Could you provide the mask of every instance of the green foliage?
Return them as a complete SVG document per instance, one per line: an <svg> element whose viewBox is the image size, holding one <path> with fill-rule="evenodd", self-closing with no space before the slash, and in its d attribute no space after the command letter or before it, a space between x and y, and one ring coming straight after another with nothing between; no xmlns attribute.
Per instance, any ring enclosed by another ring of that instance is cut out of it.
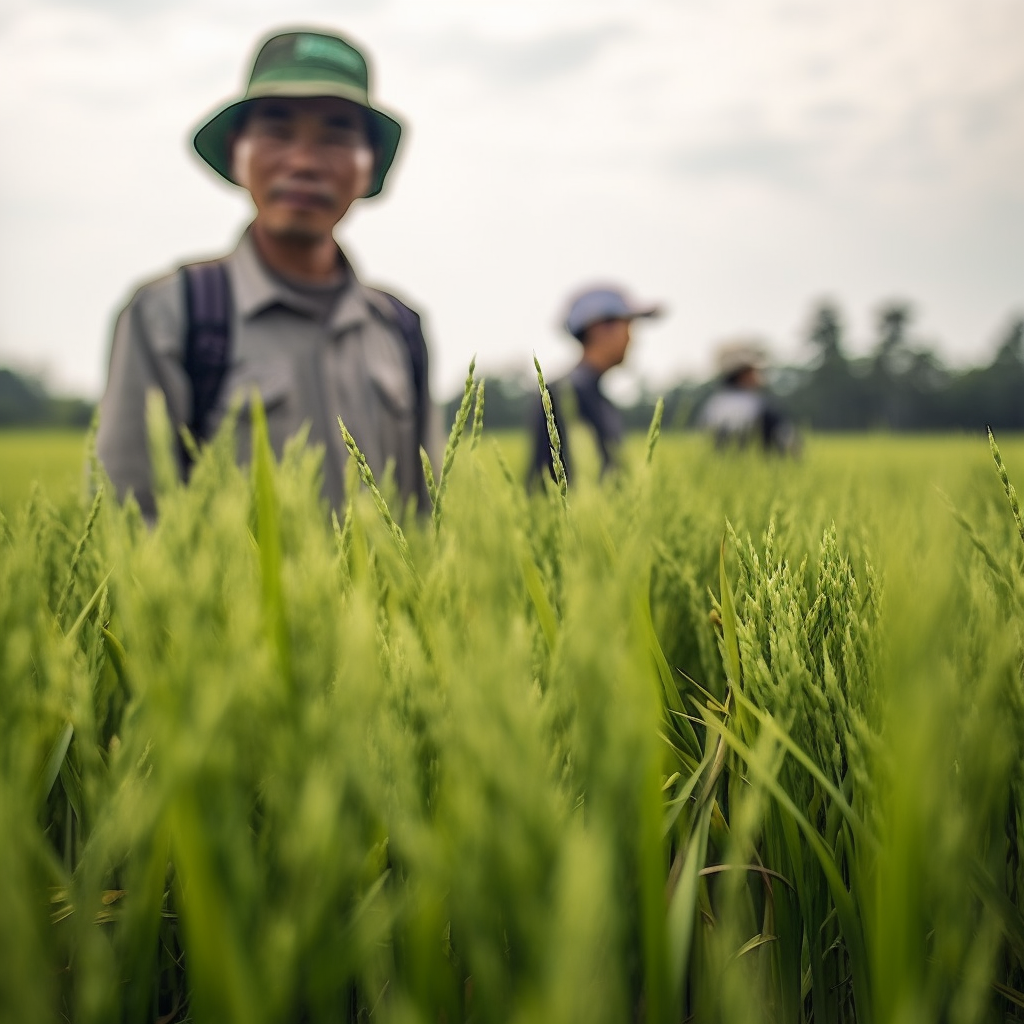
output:
<svg viewBox="0 0 1024 1024"><path fill-rule="evenodd" d="M7 368L0 367L0 428L27 427L58 429L84 429L92 420L94 405L82 399L50 395L42 382L32 377L19 374Z"/></svg>
<svg viewBox="0 0 1024 1024"><path fill-rule="evenodd" d="M1024 415L1019 398L1024 382L1024 319L1017 314L1009 319L991 363L962 370L947 368L938 354L913 332L914 308L906 302L890 302L878 309L874 348L870 357L849 357L843 350L843 323L837 307L825 301L814 312L807 340L817 355L810 366L783 370L787 410L798 420L820 430L982 430L989 425L1000 431L1024 429Z"/></svg>
<svg viewBox="0 0 1024 1024"><path fill-rule="evenodd" d="M66 493L80 494L84 483L83 465L85 458L86 434L81 431L56 432L52 431L0 431L0 508L7 512L22 505L30 498L34 482L44 481L50 498L63 498Z"/></svg>
<svg viewBox="0 0 1024 1024"><path fill-rule="evenodd" d="M101 488L91 500L48 498L41 488L0 521L0 1017L37 1022L568 1021L986 1022L1018 1019L1024 996L1024 614L1017 491L1024 447L1011 439L988 451L983 439L810 441L802 463L719 457L695 441L660 434L659 415L617 479L527 495L516 481L521 451L482 432L483 393L471 374L433 498L433 516L394 515L350 437L349 504L328 522L319 495L319 456L297 442L275 463L255 406L252 469L238 469L227 430L203 450L187 486L163 479L155 526ZM151 411L156 466L174 444L158 406Z"/></svg>

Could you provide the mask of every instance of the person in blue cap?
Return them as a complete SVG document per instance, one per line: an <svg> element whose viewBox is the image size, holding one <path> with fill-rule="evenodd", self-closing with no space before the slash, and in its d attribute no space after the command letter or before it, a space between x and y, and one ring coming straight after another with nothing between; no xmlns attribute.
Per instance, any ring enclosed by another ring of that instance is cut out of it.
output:
<svg viewBox="0 0 1024 1024"><path fill-rule="evenodd" d="M568 480L572 478L573 464L567 431L569 406L574 406L576 416L592 430L600 458L602 476L615 466L623 433L622 414L600 389L600 381L606 371L622 363L630 343L632 321L661 315L658 305L638 303L618 286L589 287L577 293L570 301L564 324L566 331L579 341L582 349L580 361L568 375L549 386L555 419L562 445L561 456ZM529 474L531 482L554 473L547 423L541 403L538 398L532 416L533 451Z"/></svg>

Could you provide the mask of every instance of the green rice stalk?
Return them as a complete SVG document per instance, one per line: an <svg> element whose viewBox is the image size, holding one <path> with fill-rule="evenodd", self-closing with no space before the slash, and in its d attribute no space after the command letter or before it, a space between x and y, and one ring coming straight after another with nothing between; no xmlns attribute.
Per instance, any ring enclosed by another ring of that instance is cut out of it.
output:
<svg viewBox="0 0 1024 1024"><path fill-rule="evenodd" d="M105 651L118 679L126 690L130 692L130 681L128 667L127 654L123 645L120 641L104 624L101 628Z"/></svg>
<svg viewBox="0 0 1024 1024"><path fill-rule="evenodd" d="M728 681L735 691L739 691L741 687L741 664L737 633L737 617L735 603L726 570L725 557L726 540L724 536L720 544L719 560L719 572L723 659Z"/></svg>
<svg viewBox="0 0 1024 1024"><path fill-rule="evenodd" d="M772 772L767 769L749 747L710 714L705 713L705 722L709 729L719 734L745 762L749 773L767 790L781 810L790 818L803 835L823 872L843 934L851 964L858 1022L873 1024L873 1009L865 937L858 907L844 880L832 850L830 850L815 827L800 810Z"/></svg>
<svg viewBox="0 0 1024 1024"><path fill-rule="evenodd" d="M158 500L162 497L173 493L180 483L180 476L173 431L170 422L163 392L158 389L151 389L146 395L146 423L148 446L154 493Z"/></svg>
<svg viewBox="0 0 1024 1024"><path fill-rule="evenodd" d="M76 582L79 563L83 552L90 537L101 505L104 491L101 486L96 493L83 532L76 545L69 568L67 578L60 596L55 614L58 624L62 621L65 609Z"/></svg>
<svg viewBox="0 0 1024 1024"><path fill-rule="evenodd" d="M96 449L96 440L99 423L99 406L98 403L93 412L86 435L84 448L85 452L85 464L87 471L87 486L90 491L98 490L103 485L106 475L99 461Z"/></svg>
<svg viewBox="0 0 1024 1024"><path fill-rule="evenodd" d="M1016 491L1010 481L992 430L988 427L988 435L990 448L994 462L1008 500L1019 535L1024 542L1024 523Z"/></svg>
<svg viewBox="0 0 1024 1024"><path fill-rule="evenodd" d="M770 734L809 773L828 795L834 808L838 810L854 830L857 840L866 843L871 842L871 837L860 817L853 809L840 789L831 781L814 760L793 739L791 735L776 722L769 712L759 708L743 694L734 692L738 705L743 707L760 724L761 728Z"/></svg>
<svg viewBox="0 0 1024 1024"><path fill-rule="evenodd" d="M273 476L273 456L263 404L259 393L254 389L250 403L253 457L252 474L257 513L257 536L262 584L263 606L279 670L283 678L292 684L291 663L291 645L282 578L282 564L283 560L278 503Z"/></svg>
<svg viewBox="0 0 1024 1024"><path fill-rule="evenodd" d="M492 450L493 456L498 466L499 470L507 485L512 489L512 493L518 494L521 488L521 483L516 478L503 452L500 447L495 446Z"/></svg>
<svg viewBox="0 0 1024 1024"><path fill-rule="evenodd" d="M702 877L733 871L738 871L758 875L764 879L776 879L782 882L790 889L795 891L793 884L787 877L780 873L767 868L759 864L737 864L728 863L711 865L702 869L699 873ZM774 937L761 936L761 938L768 939Z"/></svg>
<svg viewBox="0 0 1024 1024"><path fill-rule="evenodd" d="M646 443L646 454L645 461L647 465L651 464L654 452L661 435L662 424L664 411L664 398L659 396L648 431Z"/></svg>
<svg viewBox="0 0 1024 1024"><path fill-rule="evenodd" d="M203 822L197 795L186 790L175 801L170 812L171 855L176 869L176 881L184 931L191 952L188 969L199 1018L229 1024L245 1024L264 1019L258 1011L258 989L237 928L237 916L232 914L228 897L219 883L214 851L205 840Z"/></svg>
<svg viewBox="0 0 1024 1024"><path fill-rule="evenodd" d="M982 556L998 588L1007 596L1018 611L1024 612L1024 602L1018 592L1015 582L964 514L954 505L951 499L940 491L950 513L959 526L963 529L971 543Z"/></svg>
<svg viewBox="0 0 1024 1024"><path fill-rule="evenodd" d="M179 435L184 449L189 459L194 463L198 461L201 455L200 447L187 425L183 424L179 428Z"/></svg>
<svg viewBox="0 0 1024 1024"><path fill-rule="evenodd" d="M65 641L72 642L91 614L106 596L106 586L114 570L110 570L103 578L91 597L82 610L75 622L65 635Z"/></svg>
<svg viewBox="0 0 1024 1024"><path fill-rule="evenodd" d="M121 933L117 936L127 966L125 999L128 1011L127 1020L147 1020L147 1007L151 1004L153 989L158 979L157 966L160 927L163 922L162 907L166 893L166 879L170 849L170 837L167 825L162 822L146 847L137 851L125 883L129 896L126 902ZM154 1014L150 1013L148 1019L153 1020Z"/></svg>
<svg viewBox="0 0 1024 1024"><path fill-rule="evenodd" d="M85 803L81 776L67 753L60 761L58 770L64 792L77 820L81 822L84 816L84 809ZM69 861L68 866L70 870L77 861L70 843L66 846L65 854ZM68 817L67 822L71 823L72 819Z"/></svg>
<svg viewBox="0 0 1024 1024"><path fill-rule="evenodd" d="M734 955L735 959L739 959L751 952L769 943L778 942L778 936L772 935L767 935L762 933L753 937L740 948Z"/></svg>
<svg viewBox="0 0 1024 1024"><path fill-rule="evenodd" d="M332 527L335 539L342 590L347 591L351 582L351 571L349 561L349 555L351 547L352 525L352 505L347 503L344 526L339 522L336 510L331 511Z"/></svg>
<svg viewBox="0 0 1024 1024"><path fill-rule="evenodd" d="M997 982L992 982L992 989L999 994L1018 1007L1024 1009L1024 992L1019 991L1007 986L1001 984Z"/></svg>
<svg viewBox="0 0 1024 1024"><path fill-rule="evenodd" d="M431 504L431 511L434 507L437 499L437 486L430 458L426 450L421 445L420 450L420 458L429 499Z"/></svg>
<svg viewBox="0 0 1024 1024"><path fill-rule="evenodd" d="M981 864L974 864L971 881L972 888L989 908L996 913L1004 937L1020 963L1024 964L1024 913L995 881Z"/></svg>
<svg viewBox="0 0 1024 1024"><path fill-rule="evenodd" d="M74 733L73 723L69 721L65 723L49 751L40 772L37 787L37 797L41 805L45 803L56 781L68 750Z"/></svg>
<svg viewBox="0 0 1024 1024"><path fill-rule="evenodd" d="M554 650L558 633L558 619L557 614L549 599L540 573L530 553L524 546L519 555L520 566L525 586L532 603L549 650Z"/></svg>
<svg viewBox="0 0 1024 1024"><path fill-rule="evenodd" d="M419 577L404 533L392 514L376 483L371 469L364 455L340 417L338 422L346 448L357 466L360 478L370 493L377 511L392 537L403 561L410 573L412 579L418 582Z"/></svg>
<svg viewBox="0 0 1024 1024"><path fill-rule="evenodd" d="M338 518L336 510L332 509L331 516L332 527L339 555L345 556L346 551L346 545L343 530Z"/></svg>
<svg viewBox="0 0 1024 1024"><path fill-rule="evenodd" d="M637 587L634 600L639 626L657 671L668 722L674 736L681 740L689 761L686 767L692 767L702 756L699 742L691 724L685 714L686 707L682 699L676 679L666 658L654 626L650 603L650 574L646 573L646 586Z"/></svg>
<svg viewBox="0 0 1024 1024"><path fill-rule="evenodd" d="M482 436L484 420L484 404L485 380L481 379L476 390L473 418L471 450L476 449Z"/></svg>
<svg viewBox="0 0 1024 1024"><path fill-rule="evenodd" d="M705 801L698 814L697 822L683 850L674 888L670 894L667 913L669 978L672 1006L676 1010L681 1004L687 976L690 969L690 958L697 915L698 894L701 881L700 870L705 862L713 807L713 801Z"/></svg>
<svg viewBox="0 0 1024 1024"><path fill-rule="evenodd" d="M554 415L551 397L544 378L539 359L534 354L534 362L543 410L545 416L556 485L563 508L567 507L567 479L564 464L561 457L562 445Z"/></svg>
<svg viewBox="0 0 1024 1024"><path fill-rule="evenodd" d="M474 379L476 358L474 355L469 366L462 399L449 435L444 454L433 506L432 519L435 535L439 534L444 499L448 489L451 472L457 450L468 420L474 393Z"/></svg>
<svg viewBox="0 0 1024 1024"><path fill-rule="evenodd" d="M644 995L647 1020L669 1022L679 1017L672 1010L671 964L668 958L669 948L667 923L665 913L665 860L661 834L661 811L659 760L655 751L648 746L645 769L641 777L637 845L644 966Z"/></svg>
<svg viewBox="0 0 1024 1024"><path fill-rule="evenodd" d="M666 801L664 807L665 811L662 827L663 838L668 838L684 809L689 809L691 802L691 796L715 757L716 752L709 744L699 763L691 769L688 777L679 776L676 781L680 784L673 790L671 798ZM678 855L671 867L666 889L669 898L677 884L682 865ZM660 737L672 746L674 752L678 758L680 753L663 732ZM690 833L684 831L684 838L688 840ZM695 722L703 722L698 718L694 718Z"/></svg>

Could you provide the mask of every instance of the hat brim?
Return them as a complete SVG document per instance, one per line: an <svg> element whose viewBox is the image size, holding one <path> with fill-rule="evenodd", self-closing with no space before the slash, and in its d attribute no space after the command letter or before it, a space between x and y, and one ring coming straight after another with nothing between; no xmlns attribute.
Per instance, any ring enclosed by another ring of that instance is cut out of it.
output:
<svg viewBox="0 0 1024 1024"><path fill-rule="evenodd" d="M230 183L238 185L231 172L230 142L237 125L241 110L254 100L266 97L309 98L334 97L350 100L363 108L372 121L376 153L373 182L365 197L376 196L382 191L387 174L396 156L402 132L402 126L395 118L367 104L364 95L358 90L349 90L335 82L306 82L275 83L252 89L243 97L227 104L210 115L193 133L192 144L197 154L218 174Z"/></svg>
<svg viewBox="0 0 1024 1024"><path fill-rule="evenodd" d="M663 313L663 307L659 305L652 305L631 309L629 315L629 319L646 318L659 318Z"/></svg>
<svg viewBox="0 0 1024 1024"><path fill-rule="evenodd" d="M627 310L610 314L604 314L596 315L581 325L574 328L567 320L563 325L566 331L578 340L582 341L583 336L588 329L596 324L610 319L631 321L635 319L660 317L664 311L663 307L659 305L646 305L644 306L629 306Z"/></svg>

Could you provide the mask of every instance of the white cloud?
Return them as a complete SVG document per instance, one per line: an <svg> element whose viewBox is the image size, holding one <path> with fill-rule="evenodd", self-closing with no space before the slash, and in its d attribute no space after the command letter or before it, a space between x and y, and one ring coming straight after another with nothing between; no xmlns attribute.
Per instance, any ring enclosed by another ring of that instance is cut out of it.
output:
<svg viewBox="0 0 1024 1024"><path fill-rule="evenodd" d="M240 88L253 41L279 23L341 24L372 53L377 99L408 123L408 141L386 197L359 210L343 235L366 274L405 291L424 308L434 332L436 384L441 392L457 387L474 350L486 366L574 356L554 325L564 294L583 279L619 277L639 294L665 299L673 315L641 332L634 366L652 379L704 366L711 341L739 329L756 329L793 351L812 298L829 291L847 304L862 335L873 304L885 295L906 294L919 304L925 330L968 359L1014 304L1024 304L1019 276L1024 228L1024 78L1016 41L1024 36L1024 8L1015 0L862 0L719 0L715 3L611 0L481 0L306 2L284 8L277 0L193 0L166 2L9 0L0 19L0 127L18 146L0 169L0 351L38 357L66 384L97 390L101 384L110 315L133 281L228 244L247 217L245 199L216 183L187 151L186 135L202 115Z"/></svg>

